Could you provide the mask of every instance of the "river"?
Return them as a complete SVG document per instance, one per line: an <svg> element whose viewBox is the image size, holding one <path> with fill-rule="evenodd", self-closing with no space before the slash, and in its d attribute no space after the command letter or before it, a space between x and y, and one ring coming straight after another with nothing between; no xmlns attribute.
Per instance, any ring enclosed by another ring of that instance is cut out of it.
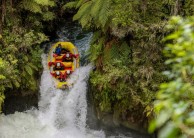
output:
<svg viewBox="0 0 194 138"><path fill-rule="evenodd" d="M91 118L95 116L94 113L89 110L88 103L87 95L88 89L87 83L89 74L93 67L91 64L88 64L86 51L89 47L89 43L93 33L81 31L83 30L77 25L67 22L56 32L58 37L51 42L44 45L45 50L45 54L42 54L42 64L44 68L41 78L40 87L40 95L38 105L38 109L33 108L24 112L15 112L14 114L4 115L0 115L0 138L107 138L105 137L114 138L146 138L150 136L143 134L131 130L118 128L110 128L103 125L98 126L94 127L90 127L91 122ZM59 41L65 41L68 40L72 42L78 47L81 59L81 67L76 70L71 76L71 81L74 81L75 83L73 87L67 90L56 89L52 80L52 78L47 67L47 53L52 43ZM97 119L93 119L93 126L98 123Z"/></svg>

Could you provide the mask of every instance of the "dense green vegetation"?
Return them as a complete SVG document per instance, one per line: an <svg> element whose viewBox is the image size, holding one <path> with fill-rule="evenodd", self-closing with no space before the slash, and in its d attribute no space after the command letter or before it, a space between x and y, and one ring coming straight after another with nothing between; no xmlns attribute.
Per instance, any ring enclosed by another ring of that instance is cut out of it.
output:
<svg viewBox="0 0 194 138"><path fill-rule="evenodd" d="M194 0L162 0L164 1L152 0L133 1L125 0L64 0L60 1L54 0L2 0L0 7L0 87L0 108L5 98L4 93L8 91L34 91L38 89L37 82L41 68L41 53L40 44L48 39L43 32L43 30L49 21L52 25L52 20L61 14L61 8L56 14L56 7L63 7L64 10L71 8L78 12L72 18L80 23L83 29L93 31L93 36L89 52L89 58L94 64L96 68L90 75L90 81L93 93L95 104L102 117L106 114L113 114L113 120L119 124L133 123L146 128L151 119L156 118L150 125L150 131L152 132L156 129L162 129L158 137L193 137L194 133L193 126L194 122L193 113L193 75L194 27L194 17L188 17L194 14ZM166 28L169 18L177 15L185 17L174 17Z"/></svg>
<svg viewBox="0 0 194 138"><path fill-rule="evenodd" d="M34 91L38 89L37 82L38 77L39 79L39 74L41 67L42 69L41 62L41 53L40 44L49 39L42 32L43 27L43 23L52 20L55 16L50 10L55 4L54 0L11 0L7 1L3 0L0 6L0 11L1 16L0 23L0 108L4 98L4 91L15 91L19 92L24 91Z"/></svg>
<svg viewBox="0 0 194 138"><path fill-rule="evenodd" d="M150 131L153 131L154 128L161 128L159 135L159 137L177 137L175 138L182 137L194 137L194 102L193 104L194 96L194 88L193 84L194 74L194 17L192 17L185 19L178 17L173 17L170 22L168 28L174 30L172 34L165 38L165 40L168 43L164 51L165 55L169 58L165 63L170 67L169 71L164 72L168 77L170 81L162 84L161 83L160 90L157 95L157 99L155 102L155 111L157 114L155 121L152 122L150 126Z"/></svg>
<svg viewBox="0 0 194 138"><path fill-rule="evenodd" d="M193 15L194 11L193 7L194 5L194 1L190 0L186 1L174 0L166 0L162 1L152 0L137 1L119 0L77 0L69 3L64 6L64 9L70 8L74 8L78 10L73 19L79 21L83 28L93 30L94 33L89 53L91 61L95 63L96 69L93 73L92 71L90 81L93 87L94 99L99 110L104 113L111 113L116 120L128 120L128 122L135 123L141 125L145 125L150 118L153 118L153 109L152 104L155 98L155 95L159 88L160 83L167 81L169 79L161 73L171 67L164 64L166 58L162 53L165 44L161 40L172 31L165 28L165 27L170 17L174 15L188 16Z"/></svg>

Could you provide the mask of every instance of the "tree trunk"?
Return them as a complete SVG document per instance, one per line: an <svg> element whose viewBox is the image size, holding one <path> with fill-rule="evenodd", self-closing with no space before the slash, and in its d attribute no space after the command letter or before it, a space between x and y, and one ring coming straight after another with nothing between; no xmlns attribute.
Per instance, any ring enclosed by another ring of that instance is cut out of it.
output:
<svg viewBox="0 0 194 138"><path fill-rule="evenodd" d="M179 11L179 6L180 8L179 1L180 0L176 0L173 11L173 14L171 15L175 16L178 15Z"/></svg>
<svg viewBox="0 0 194 138"><path fill-rule="evenodd" d="M1 36L2 33L2 21L0 17L0 34ZM0 16L1 18L2 16L2 3L0 6ZM0 4L1 3L3 2L0 0Z"/></svg>
<svg viewBox="0 0 194 138"><path fill-rule="evenodd" d="M2 26L4 24L6 12L6 0L2 0Z"/></svg>
<svg viewBox="0 0 194 138"><path fill-rule="evenodd" d="M14 1L10 0L10 2L11 14L13 13L13 2Z"/></svg>
<svg viewBox="0 0 194 138"><path fill-rule="evenodd" d="M13 12L13 2L14 4L13 0L11 0L9 1L10 7L10 15L12 19L14 17Z"/></svg>
<svg viewBox="0 0 194 138"><path fill-rule="evenodd" d="M4 0L0 0L1 4L0 11L0 18L1 16L0 21L0 34L2 34L4 21L5 19L6 11L5 7L6 9L6 1Z"/></svg>
<svg viewBox="0 0 194 138"><path fill-rule="evenodd" d="M142 10L144 15L144 17L147 9L147 0L142 0L141 7Z"/></svg>

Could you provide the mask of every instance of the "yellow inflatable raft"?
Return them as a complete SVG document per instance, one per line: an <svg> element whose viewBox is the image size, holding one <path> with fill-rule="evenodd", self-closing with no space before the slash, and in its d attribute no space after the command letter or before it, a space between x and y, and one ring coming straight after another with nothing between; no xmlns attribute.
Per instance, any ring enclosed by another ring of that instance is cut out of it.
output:
<svg viewBox="0 0 194 138"><path fill-rule="evenodd" d="M67 80L70 74L75 71L75 69L79 67L79 56L77 48L70 42L56 42L50 49L50 51L48 55L48 65L50 72L50 73L53 77L56 85L56 88L63 89L69 88L68 87L73 84L68 84Z"/></svg>

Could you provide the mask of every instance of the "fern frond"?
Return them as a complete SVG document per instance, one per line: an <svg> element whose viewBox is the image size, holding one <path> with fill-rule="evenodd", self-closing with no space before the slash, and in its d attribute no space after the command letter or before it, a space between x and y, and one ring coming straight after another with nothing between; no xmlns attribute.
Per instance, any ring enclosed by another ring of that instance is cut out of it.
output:
<svg viewBox="0 0 194 138"><path fill-rule="evenodd" d="M86 25L90 24L92 19L89 14L86 14L83 16L82 17L80 20L80 22L82 26L83 29L84 27L85 29Z"/></svg>
<svg viewBox="0 0 194 138"><path fill-rule="evenodd" d="M29 74L28 75L32 76L33 72L32 68L28 65L25 65L24 67L25 71Z"/></svg>
<svg viewBox="0 0 194 138"><path fill-rule="evenodd" d="M17 88L21 87L20 86L20 84L18 80L12 80L13 85Z"/></svg>
<svg viewBox="0 0 194 138"><path fill-rule="evenodd" d="M88 2L85 0L79 0L76 5L76 8L79 8L84 2Z"/></svg>
<svg viewBox="0 0 194 138"><path fill-rule="evenodd" d="M36 2L29 0L24 0L20 2L19 7L26 10L30 11L34 13L42 13L42 8L41 10L40 4L39 6Z"/></svg>
<svg viewBox="0 0 194 138"><path fill-rule="evenodd" d="M51 7L55 6L55 2L51 0L35 0L33 1L40 5L45 6L51 6Z"/></svg>
<svg viewBox="0 0 194 138"><path fill-rule="evenodd" d="M101 0L96 0L94 1L96 2L92 1L93 4L92 4L90 13L92 17L93 18L95 18L93 19L100 17L98 16L102 16L98 14L100 13L103 3L105 2Z"/></svg>
<svg viewBox="0 0 194 138"><path fill-rule="evenodd" d="M49 21L54 19L55 18L55 14L51 12L47 11L49 12L44 12L43 15L43 20L45 21Z"/></svg>
<svg viewBox="0 0 194 138"><path fill-rule="evenodd" d="M91 1L84 3L80 8L76 15L74 15L73 20L78 20L82 18L82 16L89 12L92 4L92 1Z"/></svg>
<svg viewBox="0 0 194 138"><path fill-rule="evenodd" d="M95 62L98 58L101 53L102 55L104 43L105 41L105 37L101 37L99 40L99 43L92 45L89 51L90 55L90 57L89 55L90 60Z"/></svg>
<svg viewBox="0 0 194 138"><path fill-rule="evenodd" d="M34 70L38 71L38 67L31 63L28 63L29 66Z"/></svg>
<svg viewBox="0 0 194 138"><path fill-rule="evenodd" d="M99 23L100 23L102 27L103 29L106 24L108 20L110 15L109 16L109 11L111 3L110 0L105 1L102 5L102 6L98 16Z"/></svg>
<svg viewBox="0 0 194 138"><path fill-rule="evenodd" d="M103 52L104 58L104 62L108 63L112 62L111 63L116 65L114 66L119 66L121 65L123 66L128 65L126 64L130 62L129 57L130 51L131 53L130 48L126 42L120 43L115 43L115 41L111 41L113 42L108 42L111 44L106 44L106 48L104 50L104 54ZM119 60L119 65L118 63ZM115 64L116 63L118 64Z"/></svg>
<svg viewBox="0 0 194 138"><path fill-rule="evenodd" d="M70 8L76 8L77 2L75 1L71 2L69 2L62 7L65 11L67 9Z"/></svg>

